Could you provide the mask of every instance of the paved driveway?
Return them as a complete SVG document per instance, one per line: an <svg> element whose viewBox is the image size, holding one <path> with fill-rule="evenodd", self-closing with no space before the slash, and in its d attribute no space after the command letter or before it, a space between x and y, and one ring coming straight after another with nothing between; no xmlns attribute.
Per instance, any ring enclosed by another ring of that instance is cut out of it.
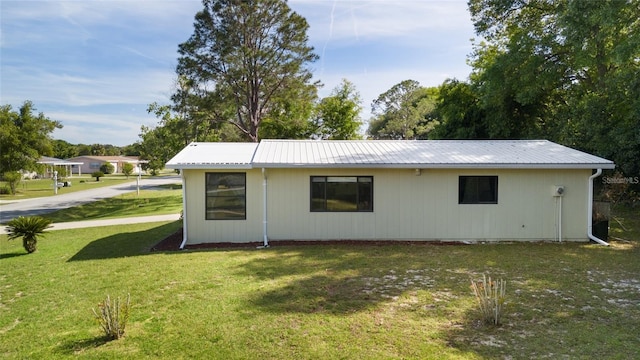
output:
<svg viewBox="0 0 640 360"><path fill-rule="evenodd" d="M134 181L117 185L70 193L50 196L19 201L7 204L0 204L0 223L5 223L14 218L20 216L30 216L39 215L84 204L86 203L116 196L129 192L136 191L136 181ZM152 178L148 178L140 180L140 189L146 189L166 184L181 183L180 175Z"/></svg>

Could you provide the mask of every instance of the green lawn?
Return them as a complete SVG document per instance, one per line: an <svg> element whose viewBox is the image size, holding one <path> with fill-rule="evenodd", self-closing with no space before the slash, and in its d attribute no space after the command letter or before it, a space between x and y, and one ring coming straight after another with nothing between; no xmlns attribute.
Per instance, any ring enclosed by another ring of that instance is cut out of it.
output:
<svg viewBox="0 0 640 360"><path fill-rule="evenodd" d="M87 175L77 176L68 177L63 180L71 182L71 187L58 187L58 194L62 194L79 191L108 186L117 185L121 183L132 182L136 180L135 176L131 176L127 179L124 175L114 175L101 177L99 181ZM17 188L17 195L4 194L0 194L0 200L7 201L25 199L40 197L50 196L54 195L53 183L53 179L36 179L32 180L23 180ZM0 187L5 186L5 182L0 181Z"/></svg>
<svg viewBox="0 0 640 360"><path fill-rule="evenodd" d="M157 189L145 190L141 190L139 194L135 191L115 197L102 200L66 209L60 210L41 216L50 219L55 223L86 220L92 220L138 216L173 214L178 214L182 209L182 192L180 184L160 185Z"/></svg>
<svg viewBox="0 0 640 360"><path fill-rule="evenodd" d="M637 358L640 342L640 245L638 210L618 213L626 231L612 224L616 238L611 247L570 243L541 243L444 246L335 246L276 246L266 249L237 249L151 253L147 249L180 226L179 222L53 231L40 241L37 253L26 255L19 241L7 242L4 234L0 238L0 356L6 358L98 358L172 359L205 358L230 359L424 359ZM470 278L479 279L483 273L506 280L508 301L502 327L482 326L469 284ZM105 343L90 310L108 294L120 297L131 294L132 316L124 339Z"/></svg>
<svg viewBox="0 0 640 360"><path fill-rule="evenodd" d="M60 187L57 194L63 194L101 187L116 185L123 183L136 181L136 176L132 175L127 178L124 174L112 174L101 177L99 182L88 174L84 174L81 176L76 175L59 180L61 182L67 181L71 182L71 187ZM0 194L0 199L4 202L9 202L12 200L16 200L50 196L54 195L53 184L53 179L36 179L32 180L23 180L18 187L16 195ZM175 170L165 169L153 177L169 176L176 175ZM7 183L0 180L0 187L4 187ZM151 175L142 175L143 179L152 177Z"/></svg>

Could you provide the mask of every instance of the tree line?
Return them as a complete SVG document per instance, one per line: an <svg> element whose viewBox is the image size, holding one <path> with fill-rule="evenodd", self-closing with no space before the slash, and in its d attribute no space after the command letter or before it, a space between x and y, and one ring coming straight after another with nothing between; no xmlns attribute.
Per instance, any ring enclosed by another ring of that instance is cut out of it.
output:
<svg viewBox="0 0 640 360"><path fill-rule="evenodd" d="M304 18L291 10L285 0L203 0L203 9L195 15L194 32L178 49L176 80L170 104L150 103L148 111L160 119L155 127L141 127L140 141L123 151L134 153L149 161L149 167L159 169L188 143L195 141L257 141L268 138L321 139L353 139L364 137L374 139L547 139L614 160L618 168L629 177L640 174L640 89L640 1L609 0L597 1L565 0L469 0L468 7L479 41L473 41L473 51L467 59L473 70L468 79L447 79L437 87L423 87L416 80L404 79L380 95L371 104L371 117L364 135L359 130L364 123L360 116L362 101L354 84L345 79L326 97L319 98L318 91L322 84L312 80L311 65L319 58L308 44L308 24Z"/></svg>

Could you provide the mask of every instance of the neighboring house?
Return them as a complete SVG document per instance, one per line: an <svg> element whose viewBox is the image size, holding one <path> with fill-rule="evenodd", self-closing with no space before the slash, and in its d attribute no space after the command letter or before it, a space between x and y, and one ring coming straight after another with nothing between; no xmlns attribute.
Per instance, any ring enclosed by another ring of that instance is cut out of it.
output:
<svg viewBox="0 0 640 360"><path fill-rule="evenodd" d="M87 155L83 156L78 156L73 158L67 159L67 161L78 162L83 162L82 166L73 168L73 173L76 174L80 173L89 174L100 170L100 167L105 163L111 163L114 167L114 173L122 173L122 167L124 163L131 163L134 167L133 174L138 174L139 169L139 164L143 163L144 161L139 160L138 157L124 156L94 156Z"/></svg>
<svg viewBox="0 0 640 360"><path fill-rule="evenodd" d="M365 240L462 241L586 241L590 239L605 244L591 234L592 181L604 169L614 169L614 162L544 140L508 140L366 141L263 140L259 143L191 143L166 164L168 168L180 169L183 177L184 220L182 248L187 244L226 242L236 243L261 242L267 245L269 240Z"/></svg>
<svg viewBox="0 0 640 360"><path fill-rule="evenodd" d="M51 157L44 157L43 155L38 163L46 165L45 173L40 175L45 178L53 178L55 169L55 167L64 167L69 177L74 173L81 175L78 171L84 163L65 160L60 159Z"/></svg>

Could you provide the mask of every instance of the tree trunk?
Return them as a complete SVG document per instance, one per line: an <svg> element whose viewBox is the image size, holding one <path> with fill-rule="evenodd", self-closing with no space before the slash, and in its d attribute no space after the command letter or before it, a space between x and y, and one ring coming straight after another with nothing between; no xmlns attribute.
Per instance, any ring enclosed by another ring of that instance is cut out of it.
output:
<svg viewBox="0 0 640 360"><path fill-rule="evenodd" d="M31 238L27 237L23 237L23 246L25 250L29 253L32 253L36 251L36 246L37 242L36 239Z"/></svg>

